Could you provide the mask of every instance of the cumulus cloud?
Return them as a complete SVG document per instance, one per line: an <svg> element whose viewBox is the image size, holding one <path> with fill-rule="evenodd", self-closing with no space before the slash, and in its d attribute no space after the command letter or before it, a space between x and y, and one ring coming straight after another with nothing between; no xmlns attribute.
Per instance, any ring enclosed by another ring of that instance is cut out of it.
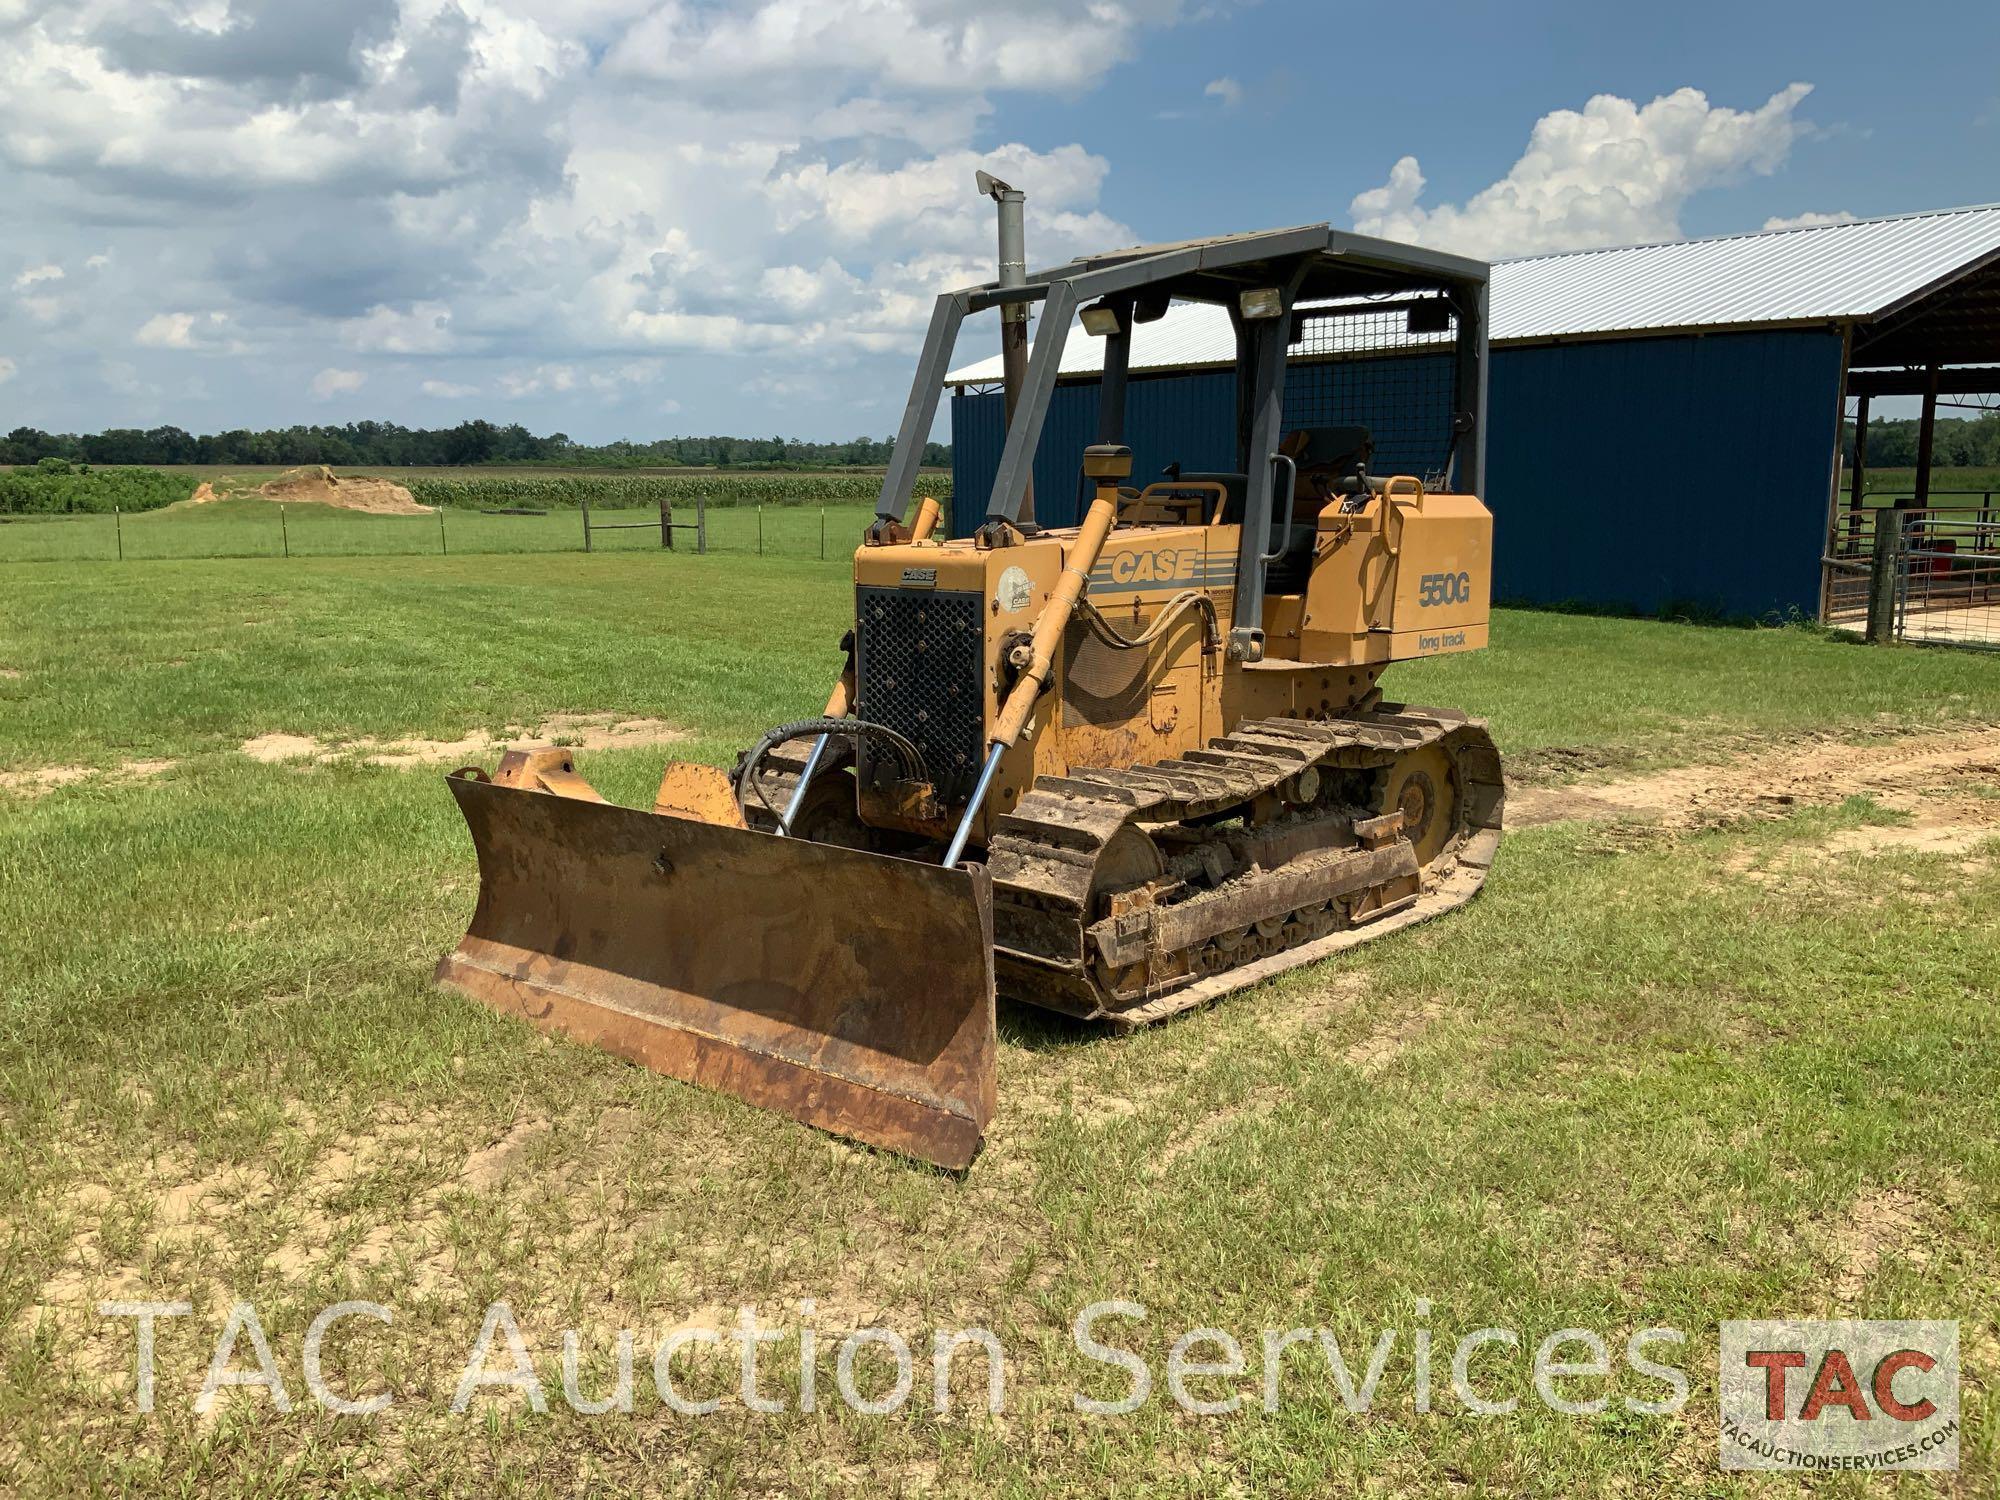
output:
<svg viewBox="0 0 2000 1500"><path fill-rule="evenodd" d="M52 263L28 267L16 276L13 284L16 289L24 289L43 282L62 280L66 274L62 266Z"/></svg>
<svg viewBox="0 0 2000 1500"><path fill-rule="evenodd" d="M1244 92L1241 83L1232 76L1222 76L1208 82L1204 89L1204 96L1217 98L1225 108L1234 108L1241 103Z"/></svg>
<svg viewBox="0 0 2000 1500"><path fill-rule="evenodd" d="M482 390L540 402L536 416L581 432L595 413L659 414L650 384L668 375L698 412L764 370L821 393L831 371L848 390L896 387L938 289L991 275L992 210L970 183L980 166L1028 186L1031 255L1047 262L1137 237L1101 207L1109 165L1077 143L993 144L981 134L1000 94L1073 96L1135 53L1144 29L1182 21L1184 0L1022 0L1002 14L972 0L98 0L67 6L0 2L0 188L10 205L0 241L15 270L89 266L91 293L46 307L65 339L151 351L242 352L244 360L211 367L222 393L212 414L176 413L182 423L245 421L228 397L282 402L282 392L352 393L323 383L426 357L426 394ZM126 420L123 398L192 389L137 355L138 368L67 361L78 425Z"/></svg>
<svg viewBox="0 0 2000 1500"><path fill-rule="evenodd" d="M18 372L18 366L12 358L0 356L0 385L13 379Z"/></svg>
<svg viewBox="0 0 2000 1500"><path fill-rule="evenodd" d="M194 313L159 313L147 320L137 331L133 338L136 343L144 347L185 349L193 347Z"/></svg>
<svg viewBox="0 0 2000 1500"><path fill-rule="evenodd" d="M516 400L545 392L566 393L576 388L578 382L577 373L573 367L558 364L538 367L534 370L503 373L497 380L497 389L505 399Z"/></svg>
<svg viewBox="0 0 2000 1500"><path fill-rule="evenodd" d="M454 399L478 395L478 387L441 380L427 379L422 382L420 388L423 394L431 397Z"/></svg>
<svg viewBox="0 0 2000 1500"><path fill-rule="evenodd" d="M1002 11L965 0L762 0L753 4L713 8L671 3L656 7L613 47L607 63L614 73L648 77L703 91L732 92L751 80L765 88L776 78L871 77L895 89L945 93L961 89L969 78L996 88L1070 91L1089 85L1128 56L1139 24L1176 19L1179 0L1100 0L1085 6L1066 0L1016 0Z"/></svg>
<svg viewBox="0 0 2000 1500"><path fill-rule="evenodd" d="M1761 227L1766 231L1772 231L1813 227L1854 222L1857 216L1845 210L1826 212L1811 211L1789 217L1775 216L1767 219Z"/></svg>
<svg viewBox="0 0 2000 1500"><path fill-rule="evenodd" d="M218 309L201 314L178 311L155 314L144 322L133 335L133 341L142 348L244 352L242 341L230 337L230 315Z"/></svg>
<svg viewBox="0 0 2000 1500"><path fill-rule="evenodd" d="M339 335L343 345L359 351L398 354L439 353L452 349L454 342L450 326L452 311L446 303L425 300L400 309L378 303L361 316L343 321Z"/></svg>
<svg viewBox="0 0 2000 1500"><path fill-rule="evenodd" d="M1812 85L1795 82L1750 111L1713 104L1699 89L1683 88L1644 104L1607 94L1592 97L1581 111L1557 110L1535 124L1525 151L1506 176L1460 204L1423 205L1425 181L1417 158L1407 155L1395 163L1385 184L1354 197L1349 209L1359 231L1489 257L1677 238L1680 210L1690 195L1707 187L1777 170L1807 127L1796 114Z"/></svg>
<svg viewBox="0 0 2000 1500"><path fill-rule="evenodd" d="M311 394L316 398L322 400L357 391L367 382L364 373L354 370L329 367L321 370L314 376L310 384Z"/></svg>

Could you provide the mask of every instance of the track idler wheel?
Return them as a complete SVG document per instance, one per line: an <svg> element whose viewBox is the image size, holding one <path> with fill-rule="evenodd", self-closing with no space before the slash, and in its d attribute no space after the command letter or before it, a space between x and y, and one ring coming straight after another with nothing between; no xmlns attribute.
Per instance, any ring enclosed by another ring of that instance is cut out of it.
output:
<svg viewBox="0 0 2000 1500"><path fill-rule="evenodd" d="M1413 846L1420 866L1429 867L1460 831L1460 789L1452 757L1442 745L1432 744L1418 749L1399 759L1386 771L1376 809L1381 813L1402 812L1403 830Z"/></svg>

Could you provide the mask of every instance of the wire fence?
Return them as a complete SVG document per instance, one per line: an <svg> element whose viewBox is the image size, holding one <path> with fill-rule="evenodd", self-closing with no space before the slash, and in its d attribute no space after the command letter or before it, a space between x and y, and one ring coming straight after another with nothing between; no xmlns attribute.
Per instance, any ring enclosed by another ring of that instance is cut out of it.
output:
<svg viewBox="0 0 2000 1500"><path fill-rule="evenodd" d="M1969 556L1992 551L1996 522L2000 522L2000 491L1963 489L1931 490L1928 510L1913 510L1914 490L1868 491L1860 508L1851 507L1848 495L1837 496L1830 522L1827 550L1822 559L1824 578L1822 619L1828 625L1858 629L1868 616L1871 589L1870 574L1879 525L1887 524L1884 518L1902 518L1906 547L1919 545L1922 535L1929 534L1957 549L1963 540Z"/></svg>
<svg viewBox="0 0 2000 1500"><path fill-rule="evenodd" d="M1929 511L1907 513L1902 546L1896 624L1898 636L1908 641L2000 647L2000 525L1988 510L1985 514Z"/></svg>
<svg viewBox="0 0 2000 1500"><path fill-rule="evenodd" d="M272 504L220 514L188 511L0 517L0 563L338 557L662 551L669 536L676 555L716 554L833 561L849 557L873 515L872 504L711 506L698 518L694 505L675 505L664 537L658 508L608 509L598 507L532 512L477 511L445 507L415 515L368 514L319 504Z"/></svg>

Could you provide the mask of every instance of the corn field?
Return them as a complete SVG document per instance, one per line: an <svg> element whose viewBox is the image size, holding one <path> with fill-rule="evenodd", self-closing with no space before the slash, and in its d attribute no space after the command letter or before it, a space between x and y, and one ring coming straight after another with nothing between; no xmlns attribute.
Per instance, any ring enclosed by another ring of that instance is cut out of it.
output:
<svg viewBox="0 0 2000 1500"><path fill-rule="evenodd" d="M867 473L722 473L681 475L560 474L407 479L405 483L415 499L424 505L485 509L570 509L584 502L606 509L657 507L662 500L676 507L692 507L703 496L710 507L864 504L876 499L882 482L879 474ZM947 472L921 474L915 492L949 502L952 478Z"/></svg>
<svg viewBox="0 0 2000 1500"><path fill-rule="evenodd" d="M11 472L0 471L0 514L36 515L90 513L109 515L113 510L134 513L160 508L188 498L195 488L195 481L186 476L145 469L120 468L71 470L66 466L60 469L22 469Z"/></svg>

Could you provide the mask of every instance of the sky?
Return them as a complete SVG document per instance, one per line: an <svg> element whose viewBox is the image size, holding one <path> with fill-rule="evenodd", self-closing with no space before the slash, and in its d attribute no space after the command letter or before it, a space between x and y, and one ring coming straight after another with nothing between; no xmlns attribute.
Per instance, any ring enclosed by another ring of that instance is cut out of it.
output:
<svg viewBox="0 0 2000 1500"><path fill-rule="evenodd" d="M0 0L0 429L176 425L196 432L376 418L432 428L479 416L594 442L716 432L830 439L893 431L934 293L992 276L992 207L972 186L981 166L1027 190L1032 263L1115 246L1319 220L1492 258L2000 200L2000 8L1988 0L1880 5L1688 0L1671 7L1522 1L1384 7L1323 0L391 0ZM982 358L999 338L991 316L967 322L959 360Z"/></svg>

